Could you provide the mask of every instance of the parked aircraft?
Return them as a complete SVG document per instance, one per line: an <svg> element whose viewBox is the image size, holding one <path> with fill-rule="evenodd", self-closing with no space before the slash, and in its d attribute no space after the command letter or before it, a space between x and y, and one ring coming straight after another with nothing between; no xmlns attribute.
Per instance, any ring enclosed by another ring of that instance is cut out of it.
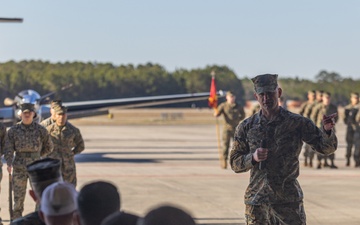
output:
<svg viewBox="0 0 360 225"><path fill-rule="evenodd" d="M116 106L123 108L133 108L150 106L174 103L197 101L202 100L206 100L209 96L209 92L204 92L200 93L180 94L155 96L138 97L115 99L69 102L63 102L63 105L68 108L68 119L80 118L84 117L107 114L109 113L108 108ZM35 105L36 115L37 113L36 121L40 121L50 116L50 111L49 98L56 93L52 92L42 96L34 90L29 89L19 92L14 99L5 98L4 103L7 107L0 108L0 120L8 126L20 121L20 105L23 103L31 103ZM219 91L217 96L222 97L224 96L223 91ZM62 88L64 89L70 86Z"/></svg>

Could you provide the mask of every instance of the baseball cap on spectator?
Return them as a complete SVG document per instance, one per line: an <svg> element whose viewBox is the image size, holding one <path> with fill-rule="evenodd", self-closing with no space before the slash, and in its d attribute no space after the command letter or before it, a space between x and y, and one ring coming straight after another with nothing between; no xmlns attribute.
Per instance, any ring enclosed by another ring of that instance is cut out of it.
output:
<svg viewBox="0 0 360 225"><path fill-rule="evenodd" d="M44 191L42 197L41 201L40 210L47 216L59 216L69 214L73 212L77 209L76 201L78 193L77 192L72 184L65 182L56 182L47 187Z"/></svg>

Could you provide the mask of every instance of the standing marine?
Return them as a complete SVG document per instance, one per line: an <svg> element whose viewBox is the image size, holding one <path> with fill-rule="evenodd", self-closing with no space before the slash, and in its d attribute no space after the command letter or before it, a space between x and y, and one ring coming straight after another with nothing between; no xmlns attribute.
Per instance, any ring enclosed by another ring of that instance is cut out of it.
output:
<svg viewBox="0 0 360 225"><path fill-rule="evenodd" d="M328 115L336 113L338 116L338 107L332 103L331 102L331 94L328 92L323 92L322 96L322 100L321 104L315 105L317 106L313 109L312 116L310 117L314 118L315 124L317 126L320 128L323 126L322 121L322 119L324 115ZM328 156L325 156L321 154L317 154L318 164L317 168L321 170L321 162L324 158L324 165L328 163L326 163L326 158L324 157L328 157L331 161L330 168L335 169L339 168L335 165L334 161L335 159L335 154L332 154ZM339 120L337 115L334 119L335 123Z"/></svg>
<svg viewBox="0 0 360 225"><path fill-rule="evenodd" d="M1 183L3 175L2 167L3 165L1 158L4 154L5 150L5 146L6 132L6 126L2 123L0 121L0 194L1 192ZM0 225L2 224L2 219L0 216ZM1 207L0 210L1 212Z"/></svg>
<svg viewBox="0 0 360 225"><path fill-rule="evenodd" d="M31 163L50 153L53 149L53 144L47 131L44 127L37 123L33 120L36 116L33 103L23 103L21 106L21 121L8 130L5 146L5 152L4 157L7 163L7 169L10 174L13 169L13 182L14 204L13 216L12 220L21 217L24 209L24 203L28 178L26 166Z"/></svg>
<svg viewBox="0 0 360 225"><path fill-rule="evenodd" d="M227 163L229 151L230 142L233 138L236 127L239 123L239 122L245 118L245 112L243 106L242 106L236 102L236 98L233 92L229 91L226 94L226 102L221 103L215 111L214 114L215 118L223 114L225 122L223 129L222 138L223 143L222 148L222 154L220 160L222 169L227 169Z"/></svg>
<svg viewBox="0 0 360 225"><path fill-rule="evenodd" d="M52 100L50 106L50 115L51 113L50 117L47 118L42 121L41 122L40 124L45 127L46 127L54 123L55 123L56 119L56 115L54 111L54 107L57 106L61 106L62 104L62 100L56 99L58 100Z"/></svg>
<svg viewBox="0 0 360 225"><path fill-rule="evenodd" d="M74 157L76 154L80 154L85 148L84 141L80 132L80 130L67 121L67 109L65 106L61 106L57 105L54 109L56 116L56 122L50 125L46 128L49 133L54 145L54 151L47 156L61 161L61 168L63 180L67 182L71 183L76 187L77 182L76 171L76 167Z"/></svg>
<svg viewBox="0 0 360 225"><path fill-rule="evenodd" d="M346 140L347 144L346 151L346 166L350 166L350 159L352 155L352 149L354 145L354 137L356 129L356 117L359 111L359 93L357 92L352 92L350 95L350 104L346 106L345 105L344 114L344 123L345 123L347 127L346 134ZM354 160L356 165L357 160L354 153Z"/></svg>
<svg viewBox="0 0 360 225"><path fill-rule="evenodd" d="M324 116L321 129L319 128L309 119L289 111L279 106L278 99L282 94L282 89L278 86L276 74L259 75L252 79L255 91L255 97L261 106L261 110L257 113L241 122L236 129L234 142L230 156L230 164L233 171L239 173L250 171L250 182L246 190L245 197L245 223L249 225L281 224L302 225L306 224L306 216L303 201L304 195L297 179L299 175L299 156L304 142L308 144L316 151L323 154L331 154L336 151L337 145L337 139L333 130L334 124L333 117L336 115Z"/></svg>
<svg viewBox="0 0 360 225"><path fill-rule="evenodd" d="M313 109L316 104L315 98L316 96L316 91L314 90L309 90L307 95L308 101L307 101L301 105L299 114L305 117L310 119L311 118L311 114ZM315 153L308 144L305 143L304 146L304 166L314 167L313 166L313 160Z"/></svg>

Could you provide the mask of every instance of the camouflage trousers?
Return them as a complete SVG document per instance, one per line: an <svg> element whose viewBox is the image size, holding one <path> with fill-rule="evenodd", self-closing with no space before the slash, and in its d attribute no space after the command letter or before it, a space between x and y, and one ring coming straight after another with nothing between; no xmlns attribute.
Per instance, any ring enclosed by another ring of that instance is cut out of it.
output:
<svg viewBox="0 0 360 225"><path fill-rule="evenodd" d="M63 155L58 154L54 154L55 152L48 154L48 157L60 160L61 164L61 169L63 180L72 184L76 187L77 183L76 171L76 167L75 163L74 156L71 152L71 154L61 154Z"/></svg>
<svg viewBox="0 0 360 225"><path fill-rule="evenodd" d="M304 146L304 156L305 158L309 158L311 161L314 157L315 153L316 152L312 150L311 146L305 143Z"/></svg>
<svg viewBox="0 0 360 225"><path fill-rule="evenodd" d="M235 130L233 129L223 129L222 138L223 143L222 148L222 154L224 159L227 160L228 158L230 143L231 139L232 141L234 137L234 134Z"/></svg>
<svg viewBox="0 0 360 225"><path fill-rule="evenodd" d="M26 167L24 166L15 166L17 167L13 167L13 181L12 179L13 185L14 205L13 214L13 218L11 219L15 219L21 217L24 209L24 203L27 185L28 173L27 175Z"/></svg>
<svg viewBox="0 0 360 225"><path fill-rule="evenodd" d="M280 204L273 204L251 205L246 205L245 214L245 224L248 225L306 225L306 217L302 201L300 202L296 202Z"/></svg>
<svg viewBox="0 0 360 225"><path fill-rule="evenodd" d="M346 135L347 148L346 149L346 158L350 158L352 154L352 149L354 145L354 138L355 132L352 128L351 126L347 128Z"/></svg>

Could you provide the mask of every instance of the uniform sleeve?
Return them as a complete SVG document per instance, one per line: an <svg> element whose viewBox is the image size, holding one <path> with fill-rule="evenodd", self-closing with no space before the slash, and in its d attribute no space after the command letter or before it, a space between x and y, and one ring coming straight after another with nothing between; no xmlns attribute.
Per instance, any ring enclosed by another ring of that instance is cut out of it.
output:
<svg viewBox="0 0 360 225"><path fill-rule="evenodd" d="M3 154L4 156L5 150L5 143L7 138L6 131L6 126L2 124L0 124L0 143L1 141L0 146L0 155L1 153L0 158Z"/></svg>
<svg viewBox="0 0 360 225"><path fill-rule="evenodd" d="M307 102L303 103L300 107L300 109L299 114L303 116L304 116L305 109L307 105Z"/></svg>
<svg viewBox="0 0 360 225"><path fill-rule="evenodd" d="M52 152L54 147L50 135L47 130L43 127L41 127L40 131L42 135L42 148L40 152L40 154L42 157L47 155Z"/></svg>
<svg viewBox="0 0 360 225"><path fill-rule="evenodd" d="M8 166L11 166L13 161L14 154L15 148L14 135L12 129L10 129L7 134L5 140L5 146L4 157L6 161Z"/></svg>
<svg viewBox="0 0 360 225"><path fill-rule="evenodd" d="M217 116L219 116L224 113L224 104L220 104L217 109Z"/></svg>
<svg viewBox="0 0 360 225"><path fill-rule="evenodd" d="M240 113L239 118L241 122L245 117L246 115L243 107L240 105L239 108L239 115Z"/></svg>
<svg viewBox="0 0 360 225"><path fill-rule="evenodd" d="M237 173L245 172L253 168L252 159L252 154L250 150L249 146L246 141L246 133L247 133L244 128L244 123L241 123L237 128L235 133L234 140L234 141L230 155L230 164L233 171Z"/></svg>
<svg viewBox="0 0 360 225"><path fill-rule="evenodd" d="M319 105L315 105L310 116L310 119L314 122L315 126L317 123L317 119L319 112Z"/></svg>
<svg viewBox="0 0 360 225"><path fill-rule="evenodd" d="M79 129L76 128L76 133L74 142L75 144L75 148L73 149L74 155L77 154L81 153L85 148L84 141L81 134Z"/></svg>
<svg viewBox="0 0 360 225"><path fill-rule="evenodd" d="M332 130L330 135L328 135L324 129L316 127L310 120L305 120L303 125L302 127L303 141L308 144L317 152L325 155L329 155L335 152L337 148L338 142L334 130Z"/></svg>

